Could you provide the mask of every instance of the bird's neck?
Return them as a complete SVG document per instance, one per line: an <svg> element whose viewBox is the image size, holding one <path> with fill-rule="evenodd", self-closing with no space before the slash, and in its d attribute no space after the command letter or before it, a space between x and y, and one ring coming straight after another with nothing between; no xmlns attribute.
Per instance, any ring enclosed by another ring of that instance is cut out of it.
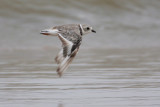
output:
<svg viewBox="0 0 160 107"><path fill-rule="evenodd" d="M81 24L79 24L80 35L83 36L84 35L84 31Z"/></svg>

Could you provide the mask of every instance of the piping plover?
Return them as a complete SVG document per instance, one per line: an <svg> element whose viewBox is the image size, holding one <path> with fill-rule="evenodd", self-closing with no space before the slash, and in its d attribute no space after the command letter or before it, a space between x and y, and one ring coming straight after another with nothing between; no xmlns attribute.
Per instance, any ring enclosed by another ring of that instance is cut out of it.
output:
<svg viewBox="0 0 160 107"><path fill-rule="evenodd" d="M72 61L73 59L76 55L79 49L80 44L81 46L82 36L84 35L92 32L96 33L96 32L92 27L88 25L78 24L68 24L66 25L56 26L49 29L42 30L40 33L44 35L57 36L58 36L60 40L62 43L62 48L61 50L56 57L55 60L58 65L57 72L59 76L60 77L61 77L63 72L67 69L69 65Z"/></svg>

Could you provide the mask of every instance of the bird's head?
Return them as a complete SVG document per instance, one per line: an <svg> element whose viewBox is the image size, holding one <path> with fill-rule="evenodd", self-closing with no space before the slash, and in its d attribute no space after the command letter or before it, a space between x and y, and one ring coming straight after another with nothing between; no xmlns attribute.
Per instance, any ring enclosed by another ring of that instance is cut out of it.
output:
<svg viewBox="0 0 160 107"><path fill-rule="evenodd" d="M95 33L97 32L90 26L88 25L80 25L80 26L82 29L82 34L84 35L92 32Z"/></svg>

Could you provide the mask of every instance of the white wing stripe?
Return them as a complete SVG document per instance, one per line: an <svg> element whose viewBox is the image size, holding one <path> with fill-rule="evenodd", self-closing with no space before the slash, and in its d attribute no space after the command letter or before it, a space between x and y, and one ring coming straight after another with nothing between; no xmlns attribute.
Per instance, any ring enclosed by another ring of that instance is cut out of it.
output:
<svg viewBox="0 0 160 107"><path fill-rule="evenodd" d="M62 42L63 43L63 47L66 46L67 46L67 52L68 50L67 54L68 56L71 52L71 48L72 50L73 43L65 38L60 34L58 36Z"/></svg>

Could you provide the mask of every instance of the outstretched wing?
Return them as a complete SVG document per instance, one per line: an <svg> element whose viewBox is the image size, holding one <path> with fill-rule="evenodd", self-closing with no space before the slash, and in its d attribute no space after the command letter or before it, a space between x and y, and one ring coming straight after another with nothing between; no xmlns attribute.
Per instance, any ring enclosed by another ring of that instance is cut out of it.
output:
<svg viewBox="0 0 160 107"><path fill-rule="evenodd" d="M65 38L62 34L58 33L60 34L58 36L62 43L62 46L63 48L59 53L55 59L57 63L58 64L59 64L57 71L58 75L61 77L63 72L67 69L69 65L72 61L76 55L79 49L79 47L81 43L81 38L76 38L80 36L76 34L74 34L73 40L71 37L68 41L68 38ZM69 34L68 36L70 36Z"/></svg>
<svg viewBox="0 0 160 107"><path fill-rule="evenodd" d="M63 47L56 57L55 60L57 64L60 64L64 59L67 55L71 54L71 50L73 46L73 43L65 38L60 34L58 34L58 36L62 43L62 47Z"/></svg>
<svg viewBox="0 0 160 107"><path fill-rule="evenodd" d="M65 57L71 53L71 48L72 50L73 43L65 38L60 34L58 36L62 43L63 51L63 56Z"/></svg>
<svg viewBox="0 0 160 107"><path fill-rule="evenodd" d="M57 69L57 74L58 72L59 77L61 77L63 73L69 66L69 65L72 61L76 55L79 49L80 48L76 48L71 54L71 55L66 57L60 64Z"/></svg>

